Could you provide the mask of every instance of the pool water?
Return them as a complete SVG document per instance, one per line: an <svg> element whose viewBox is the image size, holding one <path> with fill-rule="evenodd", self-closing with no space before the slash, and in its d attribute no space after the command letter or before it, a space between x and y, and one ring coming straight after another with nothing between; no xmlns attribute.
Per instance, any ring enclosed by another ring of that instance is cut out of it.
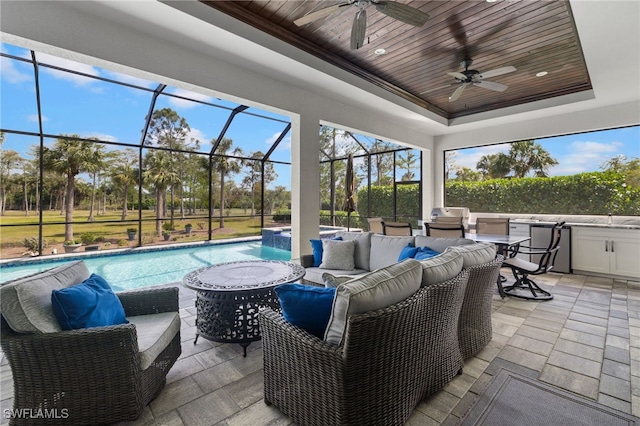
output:
<svg viewBox="0 0 640 426"><path fill-rule="evenodd" d="M198 246L192 247L149 251L82 258L90 272L103 276L115 291L125 290L146 287L161 284L181 281L185 274L196 269L210 265L233 261L262 259L290 261L291 253L287 251L270 247L265 247L259 242L244 242L239 243ZM0 267L0 282L8 281L52 268L74 260L65 260L42 262L16 266L8 266Z"/></svg>

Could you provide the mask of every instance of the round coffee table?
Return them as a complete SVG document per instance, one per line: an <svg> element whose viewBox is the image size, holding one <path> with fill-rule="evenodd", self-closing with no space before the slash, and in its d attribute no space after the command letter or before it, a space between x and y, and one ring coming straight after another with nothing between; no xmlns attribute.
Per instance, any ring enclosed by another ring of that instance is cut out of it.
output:
<svg viewBox="0 0 640 426"><path fill-rule="evenodd" d="M204 267L189 273L183 279L183 286L197 291L196 307L197 311L195 344L200 335L209 340L228 343L239 343L243 348L245 357L247 348L252 342L260 339L260 331L258 321L258 313L261 308L270 307L279 311L280 307L278 299L273 290L274 286L299 280L305 273L304 268L297 264L285 261L259 260L230 262Z"/></svg>

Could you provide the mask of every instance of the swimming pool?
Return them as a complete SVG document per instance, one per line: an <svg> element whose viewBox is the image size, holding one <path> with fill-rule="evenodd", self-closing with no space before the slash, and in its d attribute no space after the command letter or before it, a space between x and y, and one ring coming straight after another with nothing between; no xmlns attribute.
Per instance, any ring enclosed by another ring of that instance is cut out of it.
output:
<svg viewBox="0 0 640 426"><path fill-rule="evenodd" d="M106 279L115 291L132 289L179 281L189 272L202 267L231 261L263 259L268 260L290 260L291 256L290 252L276 248L264 246L258 241L221 244L210 244L178 248L139 251L109 255L102 254L97 257L82 257L90 272L100 275ZM45 261L15 266L0 266L0 282L4 282L39 272L77 259L68 258L60 260Z"/></svg>

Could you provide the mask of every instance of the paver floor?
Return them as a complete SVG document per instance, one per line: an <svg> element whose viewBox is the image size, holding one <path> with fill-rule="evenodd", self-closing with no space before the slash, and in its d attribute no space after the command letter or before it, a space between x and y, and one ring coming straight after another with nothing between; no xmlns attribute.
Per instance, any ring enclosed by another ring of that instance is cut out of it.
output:
<svg viewBox="0 0 640 426"><path fill-rule="evenodd" d="M494 375L504 368L538 379L622 411L640 416L640 282L619 280L579 275L550 273L536 278L539 284L553 293L554 300L541 302L499 297L496 289L493 300L493 340L476 356L466 361L463 374L458 376L440 391L424 400L414 411L407 425L456 425ZM137 421L121 425L209 425L232 426L291 425L292 421L273 406L266 406L263 401L262 350L260 342L250 344L246 358L242 358L242 349L239 345L214 343L201 338L195 346L195 293L180 286L182 355L167 376L167 385ZM0 410L12 408L13 390L10 368L4 356L0 366Z"/></svg>

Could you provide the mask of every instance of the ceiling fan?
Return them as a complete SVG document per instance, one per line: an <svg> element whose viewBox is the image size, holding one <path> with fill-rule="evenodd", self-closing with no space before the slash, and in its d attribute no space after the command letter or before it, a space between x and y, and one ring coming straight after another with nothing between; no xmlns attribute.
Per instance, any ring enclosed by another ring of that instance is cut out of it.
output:
<svg viewBox="0 0 640 426"><path fill-rule="evenodd" d="M472 85L493 91L502 92L506 90L508 86L503 84L484 80L484 79L498 76L516 71L516 67L508 66L498 68L482 73L476 70L469 69L473 62L470 58L465 58L460 64L464 71L458 72L448 72L447 74L455 78L456 82L420 93L423 94L455 85L459 85L449 98L450 103L459 99L466 87Z"/></svg>
<svg viewBox="0 0 640 426"><path fill-rule="evenodd" d="M359 9L355 16L352 27L350 45L353 50L359 49L364 44L366 29L366 8L370 5L374 5L378 11L390 17L405 23L418 27L424 25L429 18L428 14L410 6L393 1L373 0L350 0L346 2L333 5L308 14L294 21L294 25L302 26L333 14L348 6L355 6Z"/></svg>

